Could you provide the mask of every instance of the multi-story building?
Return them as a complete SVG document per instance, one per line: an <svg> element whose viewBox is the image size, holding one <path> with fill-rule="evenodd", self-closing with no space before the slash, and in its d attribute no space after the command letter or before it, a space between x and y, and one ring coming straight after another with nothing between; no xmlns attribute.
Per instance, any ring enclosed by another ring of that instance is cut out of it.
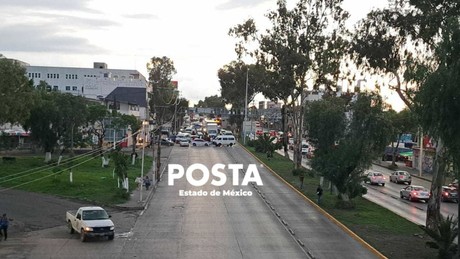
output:
<svg viewBox="0 0 460 259"><path fill-rule="evenodd" d="M33 80L35 86L39 85L40 81L44 81L50 86L50 90L59 91L63 93L69 93L82 96L89 99L104 101L111 101L105 98L112 94L112 96L119 96L118 102L127 104L120 107L119 112L125 114L132 114L142 120L147 118L147 89L148 83L145 77L141 73L136 70L112 69L107 69L107 64L103 63L95 62L93 68L59 67L35 66L25 66L26 70L26 76ZM123 92L123 98L118 93ZM139 98L139 95L144 96L144 98ZM125 110L120 108L126 107Z"/></svg>

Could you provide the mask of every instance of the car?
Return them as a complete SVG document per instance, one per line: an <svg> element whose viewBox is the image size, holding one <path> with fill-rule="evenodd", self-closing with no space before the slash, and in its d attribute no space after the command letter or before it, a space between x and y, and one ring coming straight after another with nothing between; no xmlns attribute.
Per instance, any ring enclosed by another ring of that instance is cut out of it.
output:
<svg viewBox="0 0 460 259"><path fill-rule="evenodd" d="M187 139L181 139L179 142L180 147L189 147L190 143Z"/></svg>
<svg viewBox="0 0 460 259"><path fill-rule="evenodd" d="M397 171L392 172L392 174L390 176L390 182L401 183L406 183L409 185L411 185L412 181L411 182L412 178L411 175L406 171L397 170Z"/></svg>
<svg viewBox="0 0 460 259"><path fill-rule="evenodd" d="M191 146L208 146L210 145L209 142L199 138L194 138L196 139L192 140L191 144L193 145Z"/></svg>
<svg viewBox="0 0 460 259"><path fill-rule="evenodd" d="M161 139L160 144L164 146L173 146L174 144L174 142L168 139Z"/></svg>
<svg viewBox="0 0 460 259"><path fill-rule="evenodd" d="M458 179L455 179L447 186L452 187L453 187L457 189L458 191L459 184L458 183Z"/></svg>
<svg viewBox="0 0 460 259"><path fill-rule="evenodd" d="M380 185L385 186L385 178L383 174L379 172L374 171L367 173L367 177L365 181L366 182L370 183L372 185Z"/></svg>
<svg viewBox="0 0 460 259"><path fill-rule="evenodd" d="M430 193L428 189L422 186L414 185L409 185L404 188L400 190L400 197L404 199L405 198L406 198L410 201L423 201L427 202L430 197Z"/></svg>
<svg viewBox="0 0 460 259"><path fill-rule="evenodd" d="M226 135L221 135L219 136L218 136L214 139L213 139L212 143L217 146L232 146L236 144L236 141L234 136Z"/></svg>
<svg viewBox="0 0 460 259"><path fill-rule="evenodd" d="M445 202L447 201L451 201L457 203L458 203L458 192L456 188L455 187L443 186L442 185L441 201Z"/></svg>

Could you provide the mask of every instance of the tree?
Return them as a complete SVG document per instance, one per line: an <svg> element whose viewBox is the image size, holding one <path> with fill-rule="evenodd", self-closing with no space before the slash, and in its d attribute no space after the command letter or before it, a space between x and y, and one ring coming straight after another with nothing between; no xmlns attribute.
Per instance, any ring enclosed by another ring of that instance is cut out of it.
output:
<svg viewBox="0 0 460 259"><path fill-rule="evenodd" d="M330 180L339 192L339 206L348 208L354 206L351 200L357 196L365 194L366 190L362 187L363 173L371 164L374 159L379 156L388 142L390 132L386 118L383 112L383 102L380 96L374 93L357 94L356 99L349 103L345 114L345 102L336 97L330 97L324 100L316 101L310 104L307 113L308 118L307 125L310 140L317 148L311 162L312 168L323 175L326 179Z"/></svg>
<svg viewBox="0 0 460 259"><path fill-rule="evenodd" d="M218 70L218 76L221 88L221 96L226 104L232 104L232 108L240 109L244 109L245 105L245 98L242 98L244 93L246 93L246 85L247 89L248 103L252 102L256 94L259 93L264 84L264 72L263 67L252 64L251 65L247 65L241 61L233 61Z"/></svg>
<svg viewBox="0 0 460 259"><path fill-rule="evenodd" d="M57 94L56 105L60 113L58 124L61 127L60 132L60 140L62 141L63 147L62 152L64 152L66 148L70 148L73 155L73 149L76 138L77 135L81 135L80 127L86 125L88 116L88 112L86 100L81 96L75 96L68 93L62 94Z"/></svg>
<svg viewBox="0 0 460 259"><path fill-rule="evenodd" d="M426 0L414 1L394 1L395 8L375 11L371 12L361 25L355 37L353 50L358 64L363 64L371 69L370 71L389 73L396 79L396 83L392 86L410 110L420 110L414 99L418 89L425 85L431 74L437 70L442 63L442 54L446 51L436 51L439 45L450 41L455 34L452 25L452 21L458 21L460 14L459 2L455 0L437 1ZM440 135L437 141L438 145L434 162L431 190L432 194L428 202L426 226L433 230L438 226L441 217L440 210L440 196L446 165L444 151L444 142ZM432 112L424 109L420 112L430 114Z"/></svg>
<svg viewBox="0 0 460 259"><path fill-rule="evenodd" d="M387 111L387 115L392 128L393 133L392 135L396 137L396 146L395 148L393 138L391 142L393 152L392 157L392 165L396 167L396 158L400 141L403 134L414 133L417 131L418 124L416 119L415 114L406 108L398 113L393 110Z"/></svg>
<svg viewBox="0 0 460 259"><path fill-rule="evenodd" d="M100 150L100 154L102 154L103 141L104 141L107 126L105 120L110 116L110 112L107 110L106 106L98 104L88 105L88 120L87 118L88 126L88 133L96 136L98 140L98 149Z"/></svg>
<svg viewBox="0 0 460 259"><path fill-rule="evenodd" d="M177 90L172 86L171 81L172 77L176 72L173 61L164 55L162 58L158 57L152 57L149 63L147 63L147 70L149 74L149 82L152 87L152 91L149 102L150 112L151 113L158 126L156 131L161 132L162 124L168 121L171 121L174 115L174 107L177 103L179 97ZM158 141L157 157L156 161L157 165L155 179L159 180L161 149L160 141Z"/></svg>
<svg viewBox="0 0 460 259"><path fill-rule="evenodd" d="M441 197L441 187L444 182L444 176L451 166L449 161L452 161L452 166L456 171L456 177L459 178L459 174L458 169L460 165L460 138L458 131L460 124L458 117L460 113L460 106L458 101L460 98L460 89L459 85L460 75L460 32L458 19L452 19L449 25L445 29L442 42L436 50L437 55L440 59L440 64L437 70L432 74L428 78L422 85L419 92L416 97L417 107L417 113L423 128L427 130L430 135L438 139L437 144L433 180L431 190L432 196ZM434 231L440 226L441 219L439 198L435 200L428 200L427 223L427 227ZM460 257L460 251L457 251L457 257ZM460 213L460 206L458 210Z"/></svg>
<svg viewBox="0 0 460 259"><path fill-rule="evenodd" d="M267 16L271 23L271 28L267 29L265 33L259 33L253 20L251 19L231 29L230 34L242 40L236 45L236 51L239 58L246 55L256 58L257 62L265 69L267 82L266 87L261 91L267 98L280 100L289 105L294 131L294 162L297 169L301 166L301 139L303 134L304 102L308 88L317 90L322 87L329 91L335 91L340 74L340 67L341 61L346 51L346 43L343 38L344 24L349 15L340 7L342 0L299 0L292 10L287 9L285 0L278 0L277 5L277 10L269 12ZM254 42L258 44L255 50L249 50L250 43Z"/></svg>
<svg viewBox="0 0 460 259"><path fill-rule="evenodd" d="M116 128L125 128L130 127L132 132L131 136L132 140L132 162L133 166L135 164L136 152L137 136L139 135L140 131L142 128L142 122L136 117L134 115L118 114L116 118L113 119L112 123L115 127Z"/></svg>
<svg viewBox="0 0 460 259"><path fill-rule="evenodd" d="M127 181L128 177L128 157L122 152L120 147L118 146L117 148L110 153L110 157L113 159L115 166L114 171L117 176L118 176L119 186L121 186L127 190L128 193L129 189L129 186Z"/></svg>
<svg viewBox="0 0 460 259"><path fill-rule="evenodd" d="M217 95L212 95L214 96L209 96L204 98L204 100L200 100L196 106L195 104L195 107L204 108L223 108L225 107L225 103L223 98Z"/></svg>
<svg viewBox="0 0 460 259"><path fill-rule="evenodd" d="M16 123L23 124L29 116L31 107L32 107L34 101L33 94L33 82L26 77L26 69L17 61L8 59L0 55L0 124L9 123L15 124Z"/></svg>

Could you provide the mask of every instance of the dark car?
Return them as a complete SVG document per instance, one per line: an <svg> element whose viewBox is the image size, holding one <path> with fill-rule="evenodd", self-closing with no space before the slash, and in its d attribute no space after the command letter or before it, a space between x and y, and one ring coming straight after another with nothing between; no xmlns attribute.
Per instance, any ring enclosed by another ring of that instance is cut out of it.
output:
<svg viewBox="0 0 460 259"><path fill-rule="evenodd" d="M441 201L446 202L444 201L449 201L458 203L458 192L456 188L455 187L443 186L442 188Z"/></svg>
<svg viewBox="0 0 460 259"><path fill-rule="evenodd" d="M161 140L160 144L164 146L173 146L174 144L175 143L168 139L161 139Z"/></svg>

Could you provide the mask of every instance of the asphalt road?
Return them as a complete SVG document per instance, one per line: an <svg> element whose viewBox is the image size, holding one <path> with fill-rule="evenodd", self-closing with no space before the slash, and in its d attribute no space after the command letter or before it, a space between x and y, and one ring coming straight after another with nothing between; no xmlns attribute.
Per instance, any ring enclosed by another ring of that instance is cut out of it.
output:
<svg viewBox="0 0 460 259"><path fill-rule="evenodd" d="M77 234L70 235L64 221L66 210L73 210L86 204L55 198L50 196L11 191L1 192L0 207L15 219L12 225L8 241L0 243L0 258L252 258L379 258L370 249L330 220L310 202L291 189L239 147L196 147L182 148L175 146L171 152L169 164L182 164L185 168L196 163L201 163L210 169L215 163L226 164L225 175L229 178L223 186L214 186L208 183L201 187L193 186L184 177L175 181L173 186L168 186L168 173L165 174L146 210L139 213L133 212L109 210L116 227L116 236L114 241L98 240L82 243ZM233 176L227 165L236 163L247 164L255 164L263 182L263 186L240 186L244 173L240 172ZM179 194L180 190L187 191L207 191L209 195L213 190L222 192L220 196L210 196L186 197ZM239 196L223 195L223 191L240 191L246 193L252 192L252 196ZM200 172L196 170L193 174L195 179L200 179ZM232 185L234 176L239 178L237 186ZM24 230L28 229L33 231L21 233L15 228Z"/></svg>
<svg viewBox="0 0 460 259"><path fill-rule="evenodd" d="M408 185L405 184L398 184L389 182L389 176L392 171L386 168L373 164L372 169L383 173L386 179L386 183L384 187L380 186L365 184L369 191L364 197L373 202L380 205L413 222L420 225L425 225L426 221L427 205L425 202L413 202L400 198L400 190ZM451 202L441 202L441 214L445 216L452 215L458 216L458 204ZM421 185L430 190L431 182L426 180L415 177L412 177L412 185Z"/></svg>

